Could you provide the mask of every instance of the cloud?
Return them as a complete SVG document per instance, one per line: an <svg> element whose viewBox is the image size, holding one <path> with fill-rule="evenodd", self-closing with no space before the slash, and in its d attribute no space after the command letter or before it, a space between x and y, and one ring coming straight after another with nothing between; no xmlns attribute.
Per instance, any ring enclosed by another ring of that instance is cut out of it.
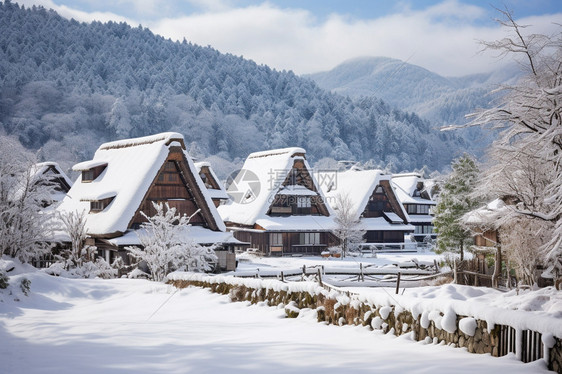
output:
<svg viewBox="0 0 562 374"><path fill-rule="evenodd" d="M505 32L497 25L489 22L496 15L492 8L461 3L457 0L447 0L420 10L412 10L406 2L398 3L391 14L373 19L361 19L339 14L333 14L321 19L311 12L303 9L279 7L269 2L248 6L236 6L235 0L187 0L193 13L182 16L177 3L160 0L142 0L144 12L136 21L110 12L88 13L64 6L55 5L51 0L23 0L33 4L39 3L56 10L66 17L72 17L82 21L99 20L125 21L136 27L140 22L156 33L179 41L185 37L188 41L205 46L209 45L224 53L239 55L280 70L292 70L298 74L328 70L348 59L363 56L383 56L395 58L416 64L443 75L457 76L488 71L504 62L494 59L493 53L478 53L482 49L477 40L494 40L505 37ZM553 24L562 18L561 13L521 19L519 23L535 25L525 32L547 33L553 29ZM158 12L159 6L167 18L156 18L148 15ZM134 4L133 0L117 0L121 5ZM165 3L170 5L164 13Z"/></svg>
<svg viewBox="0 0 562 374"><path fill-rule="evenodd" d="M370 20L362 20L334 14L321 21L308 11L300 9L284 9L268 3L241 8L230 8L183 17L163 19L149 26L156 33L179 40L184 38L197 44L210 45L221 51L243 56L279 69L293 70L297 73L308 73L331 69L345 60L360 56L384 56L407 60L443 75L457 76L491 70L499 62L490 54L481 54L478 40L494 40L504 36L500 26L482 22L483 17L488 21L491 17L487 9L454 1L446 1L416 12L405 7L401 12ZM560 15L533 16L532 22L539 31L546 30Z"/></svg>
<svg viewBox="0 0 562 374"><path fill-rule="evenodd" d="M133 26L139 25L138 23L131 19L111 12L89 12L83 11L63 5L57 5L51 0L18 0L18 3L27 7L30 7L34 5L41 6L47 9L52 9L62 16L69 19L74 19L81 22L90 22L95 21L106 22L110 21L119 22L125 22Z"/></svg>

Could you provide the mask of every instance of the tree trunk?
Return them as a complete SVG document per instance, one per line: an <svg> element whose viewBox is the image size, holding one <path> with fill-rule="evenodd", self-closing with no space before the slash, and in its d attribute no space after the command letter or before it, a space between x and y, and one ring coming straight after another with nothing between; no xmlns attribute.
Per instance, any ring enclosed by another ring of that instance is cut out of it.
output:
<svg viewBox="0 0 562 374"><path fill-rule="evenodd" d="M460 261L463 261L464 259L464 248L463 250L464 243L462 240L460 243Z"/></svg>

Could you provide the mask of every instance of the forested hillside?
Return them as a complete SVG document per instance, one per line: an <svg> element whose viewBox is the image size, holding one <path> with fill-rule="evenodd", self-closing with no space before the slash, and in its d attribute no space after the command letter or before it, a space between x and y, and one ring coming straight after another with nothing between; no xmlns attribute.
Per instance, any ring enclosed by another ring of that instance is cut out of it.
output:
<svg viewBox="0 0 562 374"><path fill-rule="evenodd" d="M26 9L12 2L0 3L0 133L17 136L26 147L39 151L40 158L58 161L67 167L73 163L90 158L98 145L105 141L166 131L182 132L190 144L192 154L200 158L212 156L214 161L233 160L246 157L249 152L276 147L299 146L306 148L312 161L327 157L336 159L373 160L376 165L392 165L395 171L409 170L427 165L431 169L440 169L465 148L465 144L453 134L439 132L415 115L393 109L379 99L348 99L321 89L311 80L298 77L291 72L280 72L233 55L222 54L211 48L167 40L142 27L131 27L123 23L82 23L62 18L54 12L41 8Z"/></svg>
<svg viewBox="0 0 562 374"><path fill-rule="evenodd" d="M470 75L462 77L444 77L418 66L400 60L384 57L365 57L346 61L329 71L308 75L322 88L357 99L362 96L378 98L403 110L414 112L438 127L466 123L465 115L473 112L480 108L489 106L496 98L488 93L500 83L513 83L521 74L515 66L502 69L491 73ZM485 135L478 129L472 129L462 135L474 141Z"/></svg>

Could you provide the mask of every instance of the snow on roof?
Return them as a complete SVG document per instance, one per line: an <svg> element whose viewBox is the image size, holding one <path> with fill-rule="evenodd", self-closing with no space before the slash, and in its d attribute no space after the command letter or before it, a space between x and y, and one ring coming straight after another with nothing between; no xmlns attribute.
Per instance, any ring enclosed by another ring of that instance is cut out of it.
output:
<svg viewBox="0 0 562 374"><path fill-rule="evenodd" d="M317 193L301 185L291 185L289 186L281 187L278 192L278 194L282 195L297 196L315 196L318 194Z"/></svg>
<svg viewBox="0 0 562 374"><path fill-rule="evenodd" d="M183 241L187 242L192 241L196 243L210 245L208 244L233 243L239 243L230 232L218 231L213 231L200 226L190 226L183 234ZM122 236L106 240L109 243L116 246L142 245L139 236L147 233L144 230L140 229L138 230L129 230Z"/></svg>
<svg viewBox="0 0 562 374"><path fill-rule="evenodd" d="M403 222L402 218L397 215L396 213L390 212L383 212L384 215L389 219L391 223L403 223Z"/></svg>
<svg viewBox="0 0 562 374"><path fill-rule="evenodd" d="M382 170L359 170L354 168L343 172L338 172L335 179L331 185L322 184L322 189L329 202L335 207L339 195L347 195L350 199L355 218L358 219L364 210L367 203L374 190L379 183L381 179L388 179L389 177L383 174Z"/></svg>
<svg viewBox="0 0 562 374"><path fill-rule="evenodd" d="M485 206L479 208L467 213L461 218L464 223L469 225L476 226L486 224L490 222L493 222L495 217L499 217L504 209L506 208L506 204L503 200L498 198L492 201Z"/></svg>
<svg viewBox="0 0 562 374"><path fill-rule="evenodd" d="M287 148L277 149L272 150L255 152L248 155L248 159L284 155L290 157L294 156L298 154L304 154L307 152L303 148L297 147L291 147Z"/></svg>
<svg viewBox="0 0 562 374"><path fill-rule="evenodd" d="M200 162L193 163L197 169L199 175L203 167L207 167L211 176L219 187L219 189L209 188L208 187L208 191L212 199L224 199L228 201L229 197L223 184L218 178L215 173L210 163L204 161Z"/></svg>
<svg viewBox="0 0 562 374"><path fill-rule="evenodd" d="M77 171L85 171L100 166L104 166L108 164L108 162L104 160L90 160L88 161L81 162L77 164L75 164L72 168L72 170Z"/></svg>
<svg viewBox="0 0 562 374"><path fill-rule="evenodd" d="M424 184L424 189L428 189L425 184L425 180L420 174L416 173L404 173L402 174L393 174L391 180L395 188L396 192L398 198L402 204L435 204L434 200L430 200L419 197L414 196L415 191L417 190L417 186L420 182Z"/></svg>
<svg viewBox="0 0 562 374"><path fill-rule="evenodd" d="M334 221L333 217L319 216L308 215L308 216L271 217L267 216L259 219L255 223L269 231L308 231L321 232L330 231L336 229L336 225Z"/></svg>
<svg viewBox="0 0 562 374"><path fill-rule="evenodd" d="M100 212L87 214L86 230L88 234L97 235L125 232L131 219L140 205L148 189L168 155L170 146L183 144L183 135L176 133L164 133L157 135L102 144L96 152L90 165L94 165L100 160L108 164L105 170L94 180L88 183L82 183L80 175L61 204L57 209L61 212L80 211L89 212L90 208L89 199L94 198L100 199L115 196L110 205ZM225 232L225 227L213 204L211 199L190 158L186 155L188 166L193 173L219 229Z"/></svg>
<svg viewBox="0 0 562 374"><path fill-rule="evenodd" d="M162 143L168 147L171 143L171 142L175 141L182 145L182 148L185 149L183 135L175 132L166 132L148 136L129 139L126 139L115 141L105 143L100 146L99 150L107 150L121 148L134 147L142 145L147 145L155 143Z"/></svg>
<svg viewBox="0 0 562 374"><path fill-rule="evenodd" d="M62 169L57 162L47 161L49 162L44 162L38 163L32 166L31 172L33 177L40 175L46 172L50 168L54 168L57 173L59 177L63 178L68 185L72 187L72 182L65 172Z"/></svg>
<svg viewBox="0 0 562 374"><path fill-rule="evenodd" d="M385 174L380 170L361 170L353 167L352 169L338 173L336 179L333 184L328 186L323 184L322 188L329 202L335 205L339 194L347 195L351 199L352 207L356 219L359 219L365 208L369 199L373 193L374 189L379 185L381 180L389 180L390 176ZM402 205L400 204L404 214L407 217ZM404 221L400 217L400 222Z"/></svg>
<svg viewBox="0 0 562 374"><path fill-rule="evenodd" d="M325 201L322 193L308 163L304 157L306 151L302 148L294 147L253 153L248 156L241 170L229 187L227 191L234 199L226 204L219 206L218 210L222 218L227 221L245 225L254 225L258 219L268 218L267 211L288 174L293 168L294 160L302 160L312 179L318 195ZM331 208L326 204L328 211L332 213Z"/></svg>
<svg viewBox="0 0 562 374"><path fill-rule="evenodd" d="M402 220L398 217L401 221L398 223L389 223L385 218L381 217L372 217L370 218L361 218L358 229L362 230L371 231L378 231L382 230L387 231L414 231L414 226L410 224L404 224Z"/></svg>

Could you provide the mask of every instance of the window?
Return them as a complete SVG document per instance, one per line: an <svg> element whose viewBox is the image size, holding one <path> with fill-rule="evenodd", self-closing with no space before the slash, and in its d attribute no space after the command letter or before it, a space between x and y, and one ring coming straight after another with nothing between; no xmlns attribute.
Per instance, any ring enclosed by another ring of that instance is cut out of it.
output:
<svg viewBox="0 0 562 374"><path fill-rule="evenodd" d="M89 169L89 170L82 171L82 181L90 181L94 180L94 171L93 169Z"/></svg>
<svg viewBox="0 0 562 374"><path fill-rule="evenodd" d="M303 245L311 245L320 244L320 233L300 233L300 244Z"/></svg>
<svg viewBox="0 0 562 374"><path fill-rule="evenodd" d="M165 163L164 170L167 171L177 171L177 169L174 161L168 161Z"/></svg>
<svg viewBox="0 0 562 374"><path fill-rule="evenodd" d="M283 244L283 242L282 233L270 233L270 246L282 246Z"/></svg>
<svg viewBox="0 0 562 374"><path fill-rule="evenodd" d="M415 229L414 234L432 234L433 232L433 226L431 225L418 225L414 226Z"/></svg>
<svg viewBox="0 0 562 374"><path fill-rule="evenodd" d="M430 205L411 204L407 204L409 205L406 205L407 213L410 214L429 214L430 206Z"/></svg>
<svg viewBox="0 0 562 374"><path fill-rule="evenodd" d="M297 200L297 207L300 208L310 208L311 206L311 201L310 197L298 197Z"/></svg>
<svg viewBox="0 0 562 374"><path fill-rule="evenodd" d="M108 164L104 163L96 166L92 166L91 168L84 170L82 170L82 182L90 182L94 180L99 177L106 168Z"/></svg>
<svg viewBox="0 0 562 374"><path fill-rule="evenodd" d="M114 197L111 197L103 199L100 200L90 201L90 212L95 213L101 212L102 211L113 201Z"/></svg>

